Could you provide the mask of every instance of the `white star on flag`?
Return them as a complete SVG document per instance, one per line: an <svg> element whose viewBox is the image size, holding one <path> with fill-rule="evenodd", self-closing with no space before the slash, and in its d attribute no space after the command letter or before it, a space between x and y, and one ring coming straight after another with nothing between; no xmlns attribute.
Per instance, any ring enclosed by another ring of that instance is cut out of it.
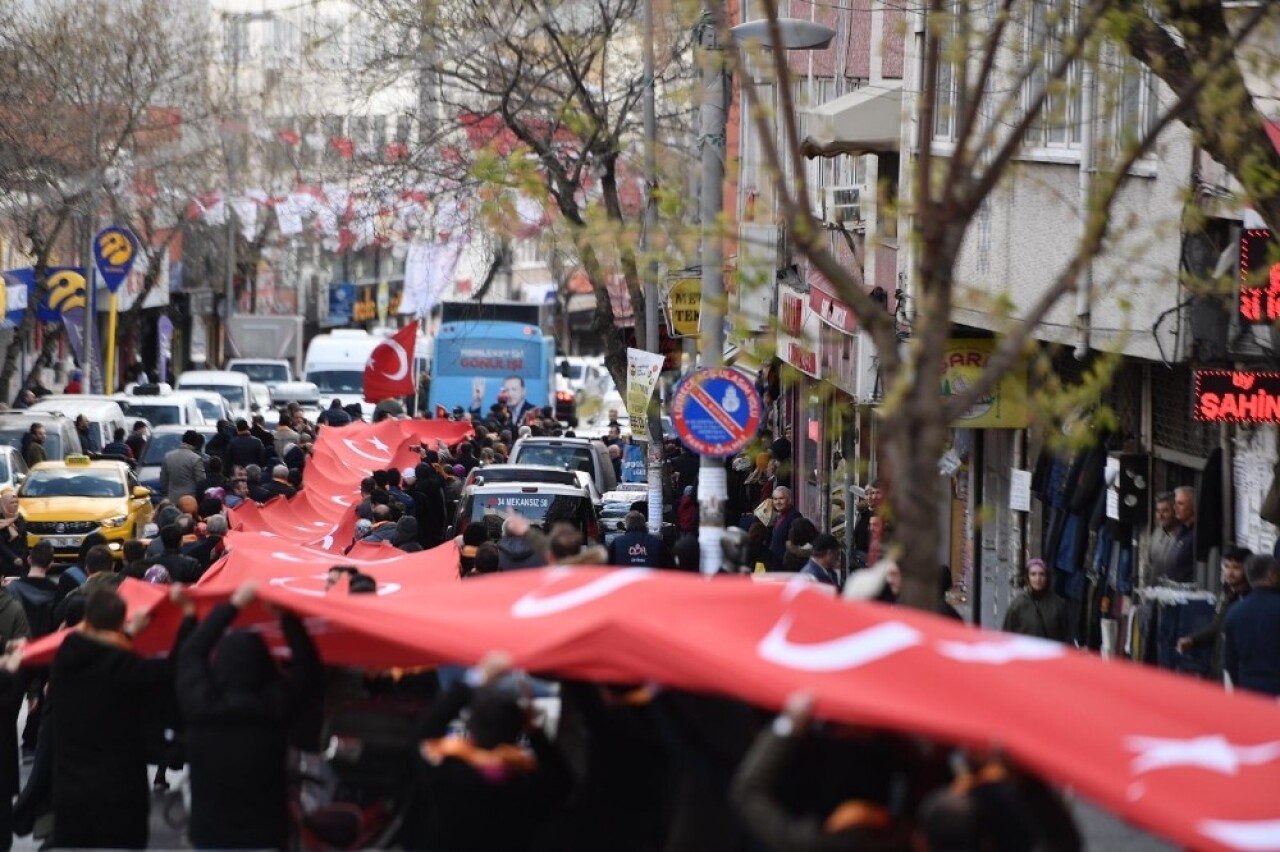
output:
<svg viewBox="0 0 1280 852"><path fill-rule="evenodd" d="M1181 767L1196 767L1234 776L1242 765L1260 765L1280 759L1280 740L1251 746L1234 745L1219 734L1187 739L1170 739L1135 736L1125 738L1128 749L1136 753L1131 765L1131 771L1136 775L1162 768Z"/></svg>
<svg viewBox="0 0 1280 852"><path fill-rule="evenodd" d="M390 449L388 445L384 444L377 436L369 438L370 443L377 449L382 452L386 452Z"/></svg>

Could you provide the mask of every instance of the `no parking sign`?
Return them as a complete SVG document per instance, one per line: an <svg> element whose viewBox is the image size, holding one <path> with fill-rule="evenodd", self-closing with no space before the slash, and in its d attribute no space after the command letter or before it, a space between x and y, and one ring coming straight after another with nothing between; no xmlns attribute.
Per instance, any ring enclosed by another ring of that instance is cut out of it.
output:
<svg viewBox="0 0 1280 852"><path fill-rule="evenodd" d="M675 389L671 405L673 422L678 435L686 447L698 454L713 457L726 457L736 453L748 445L758 431L763 415L762 402L753 384L738 371L726 368L714 368L699 371L685 378Z"/></svg>

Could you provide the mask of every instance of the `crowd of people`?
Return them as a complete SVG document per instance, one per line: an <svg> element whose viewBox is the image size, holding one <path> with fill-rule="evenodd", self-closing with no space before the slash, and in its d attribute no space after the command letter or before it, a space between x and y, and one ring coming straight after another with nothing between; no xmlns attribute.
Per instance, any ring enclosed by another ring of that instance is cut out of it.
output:
<svg viewBox="0 0 1280 852"><path fill-rule="evenodd" d="M19 555L0 599L0 638L20 641L72 626L49 667L18 667L23 651L12 646L0 669L0 751L6 795L0 795L0 844L12 834L38 833L52 847L142 848L148 842L149 788L164 791L172 768L190 766L190 842L198 848L280 848L299 827L292 755L319 749L337 678L350 698L352 679L324 669L301 622L278 612L290 662L274 661L259 632L229 629L237 612L255 601L249 584L198 622L185 590L224 554L230 506L291 496L306 486L306 464L318 430L343 426L336 413L313 425L297 410L284 410L274 432L252 422L222 423L207 444L193 429L162 460L162 498L146 536L125 543L121 560L91 535L74 565L56 565L48 543ZM1047 807L1070 824L1060 801L1017 772L958 793L950 754L884 733L822 727L798 703L776 720L745 704L641 685L559 683L560 717L554 733L536 726L508 663L497 653L460 678L428 670L398 677L368 671L354 686L361 700L390 697L418 701L418 721L406 746L417 757L401 842L409 849L599 849L900 848L968 832L976 845L1014 830L1022 842L1045 833L1035 814ZM412 468L378 470L361 482L354 541L384 541L407 552L440 544L461 481L475 466L503 462L513 438L560 428L540 421L516 426L495 412L457 447L420 447L422 461ZM673 568L697 571L697 539L685 534L670 548L647 531L643 513L632 511L607 551L583 541L581 530L567 524L541 529L514 515L504 520L498 541L460 540L463 577L541 565L660 563ZM118 584L126 577L167 584L186 615L167 658L143 659L130 648L144 621L127 622ZM767 489L775 514L768 543L826 583L839 555L834 538L810 532L788 503L785 484ZM688 487L693 468L674 457L672 485ZM351 595L372 589L377 582L354 571L346 586ZM18 755L32 761L29 780L18 790ZM19 737L17 715L27 701L27 725ZM1027 818L1010 829L1009 805Z"/></svg>
<svg viewBox="0 0 1280 852"><path fill-rule="evenodd" d="M532 710L530 680L496 652L474 667L389 673L326 670L302 622L275 610L290 661L274 659L260 632L232 629L238 611L259 604L249 583L199 621L185 590L225 553L229 508L294 495L306 486L307 462L319 430L345 427L360 415L335 403L311 423L297 405L283 410L273 431L259 419L220 423L209 442L192 429L161 463L162 492L151 526L116 558L100 538L88 537L74 565L58 565L48 544L24 550L11 494L0 495L0 568L9 576L0 595L0 636L10 650L0 661L0 847L13 835L37 834L51 847L144 848L153 798L182 764L190 767L189 841L198 848L281 848L299 834L303 820L296 777L300 756L320 752L340 707L386 700L414 708L414 722L400 747L413 761L399 842L409 849L831 850L842 849L1076 849L1081 843L1068 806L1057 793L995 752L965 752L884 731L818 723L809 697L798 693L777 717L739 701L638 684L535 681L537 694L559 694L559 718L550 726ZM869 484L858 508L851 549L798 512L792 495L790 429L725 462L730 494L725 521L747 531L746 570L796 571L853 597L895 601L901 578L885 555L894 534L880 481ZM360 481L353 538L413 552L444 543L468 472L504 461L520 436L573 434L536 409L517 422L501 401L482 415L459 408L446 416L470 422L475 435L455 446L422 446L415 466L379 470ZM552 523L545 529L509 514L495 531L473 523L457 538L461 578L549 565L604 564L698 571L696 492L701 460L677 444L666 444L664 472L677 533L668 539L649 532L643 506L635 504L606 548L584 540L580 526ZM1274 559L1233 550L1224 564L1225 587L1212 625L1179 640L1179 647L1206 646L1241 687L1280 694L1280 673L1264 627L1279 616L1280 572ZM185 616L168 657L143 659L130 648L144 621L127 622L118 586L125 577L166 585ZM1069 642L1068 615L1043 561L1027 566L1028 587L1010 606L1006 630ZM73 626L48 667L21 667L22 642ZM103 448L113 455L140 457L145 422ZM352 595L376 590L377 580L352 570L343 587ZM937 612L958 617L945 600L951 572L941 565ZM617 466L625 443L615 421L605 441ZM19 789L18 760L32 762L28 782ZM17 718L25 701L28 721L20 733Z"/></svg>

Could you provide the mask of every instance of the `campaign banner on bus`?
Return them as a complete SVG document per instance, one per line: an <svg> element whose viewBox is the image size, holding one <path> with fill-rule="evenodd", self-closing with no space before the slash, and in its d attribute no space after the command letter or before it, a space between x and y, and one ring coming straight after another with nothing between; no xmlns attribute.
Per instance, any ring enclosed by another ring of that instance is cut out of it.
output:
<svg viewBox="0 0 1280 852"><path fill-rule="evenodd" d="M627 372L626 405L630 420L633 439L648 441L647 414L649 403L666 359L663 355L633 348L627 348Z"/></svg>

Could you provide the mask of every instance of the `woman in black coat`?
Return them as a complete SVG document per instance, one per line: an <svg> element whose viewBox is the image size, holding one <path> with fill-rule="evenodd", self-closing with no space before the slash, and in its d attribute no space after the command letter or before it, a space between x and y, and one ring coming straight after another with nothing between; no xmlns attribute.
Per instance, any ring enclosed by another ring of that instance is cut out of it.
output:
<svg viewBox="0 0 1280 852"><path fill-rule="evenodd" d="M242 608L254 600L257 586L247 582L232 595L230 602L215 607L179 651L177 667L178 700L187 728L188 757L191 769L191 800L190 839L195 848L284 848L288 837L286 758L291 726L300 713L320 700L323 684L321 664L315 647L300 620L290 614L281 615L281 627L293 657L288 675L281 675L259 633L245 631L226 632Z"/></svg>

